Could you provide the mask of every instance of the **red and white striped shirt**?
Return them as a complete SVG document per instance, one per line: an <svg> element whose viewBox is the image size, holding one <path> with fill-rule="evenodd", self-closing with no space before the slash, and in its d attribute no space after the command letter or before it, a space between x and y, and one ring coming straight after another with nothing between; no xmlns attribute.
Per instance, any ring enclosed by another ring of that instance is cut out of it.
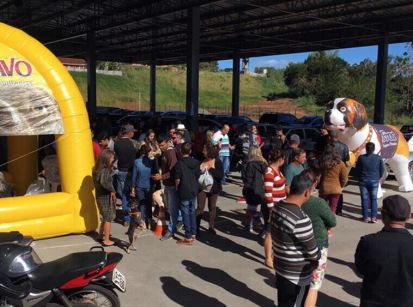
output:
<svg viewBox="0 0 413 307"><path fill-rule="evenodd" d="M265 198L265 202L268 208L272 208L275 203L285 199L286 195L285 184L286 180L281 171L278 171L269 166L268 166L265 173L264 178Z"/></svg>

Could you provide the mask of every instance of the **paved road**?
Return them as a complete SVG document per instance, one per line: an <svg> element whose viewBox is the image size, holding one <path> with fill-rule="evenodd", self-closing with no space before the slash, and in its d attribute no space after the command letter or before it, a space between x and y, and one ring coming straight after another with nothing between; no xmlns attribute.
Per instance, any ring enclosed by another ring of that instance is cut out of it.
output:
<svg viewBox="0 0 413 307"><path fill-rule="evenodd" d="M263 248L257 241L257 236L246 232L241 225L246 206L237 204L235 200L241 193L240 187L234 184L225 186L225 194L219 198L219 209L216 227L219 235L213 236L207 232L207 222L203 221L203 231L199 241L192 246L178 246L174 240L162 242L149 231L142 233L138 241L138 250L128 255L116 247L109 247L108 251L120 251L125 255L119 267L127 279L127 292L119 295L123 306L269 306L273 306L276 296L274 272L264 266ZM338 217L338 224L330 241L328 271L319 297L318 306L358 306L360 281L354 272L353 257L356 245L361 235L381 230L382 224L366 224L359 221L360 211L360 200L357 186L351 185L346 188L344 198L344 217ZM84 251L95 244L91 235L72 235L58 238L36 241L35 249L44 261L55 259L75 251ZM114 237L125 240L125 228L115 223L112 233ZM396 194L396 181L389 181L385 183L386 195ZM404 195L413 203L413 192ZM413 220L407 226L413 230Z"/></svg>

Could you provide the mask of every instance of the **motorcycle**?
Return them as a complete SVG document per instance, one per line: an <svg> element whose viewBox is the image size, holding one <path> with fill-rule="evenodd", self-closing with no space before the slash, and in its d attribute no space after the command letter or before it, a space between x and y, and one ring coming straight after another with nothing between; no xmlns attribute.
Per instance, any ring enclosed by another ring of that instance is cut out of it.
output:
<svg viewBox="0 0 413 307"><path fill-rule="evenodd" d="M0 307L22 306L26 307L39 306L71 306L76 307L109 306L117 307L121 304L115 291L115 287L124 293L126 289L126 280L123 274L115 268L123 256L119 253L106 253L102 247L92 247L89 252L79 252L70 254L62 258L49 262L43 263L31 246L12 243L0 243Z"/></svg>
<svg viewBox="0 0 413 307"><path fill-rule="evenodd" d="M16 231L12 231L10 232L0 232L0 243L17 243L23 245L29 245L33 242L33 238L30 236L25 236L20 233L21 232Z"/></svg>

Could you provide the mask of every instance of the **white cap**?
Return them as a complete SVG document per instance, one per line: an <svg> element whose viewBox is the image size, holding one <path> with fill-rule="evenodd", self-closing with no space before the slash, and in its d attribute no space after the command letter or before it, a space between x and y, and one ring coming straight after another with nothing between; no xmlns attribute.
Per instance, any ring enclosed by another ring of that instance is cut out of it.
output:
<svg viewBox="0 0 413 307"><path fill-rule="evenodd" d="M185 130L185 125L183 124L178 124L177 126L177 130Z"/></svg>

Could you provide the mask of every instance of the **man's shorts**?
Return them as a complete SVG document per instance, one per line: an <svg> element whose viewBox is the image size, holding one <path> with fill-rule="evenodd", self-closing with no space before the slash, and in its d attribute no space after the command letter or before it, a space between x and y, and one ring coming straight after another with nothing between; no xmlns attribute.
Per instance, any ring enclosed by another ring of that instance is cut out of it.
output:
<svg viewBox="0 0 413 307"><path fill-rule="evenodd" d="M321 256L319 260L319 264L317 268L314 271L312 275L312 280L310 285L310 289L319 290L321 287L325 274L327 268L327 264L328 248L322 248L321 251Z"/></svg>

